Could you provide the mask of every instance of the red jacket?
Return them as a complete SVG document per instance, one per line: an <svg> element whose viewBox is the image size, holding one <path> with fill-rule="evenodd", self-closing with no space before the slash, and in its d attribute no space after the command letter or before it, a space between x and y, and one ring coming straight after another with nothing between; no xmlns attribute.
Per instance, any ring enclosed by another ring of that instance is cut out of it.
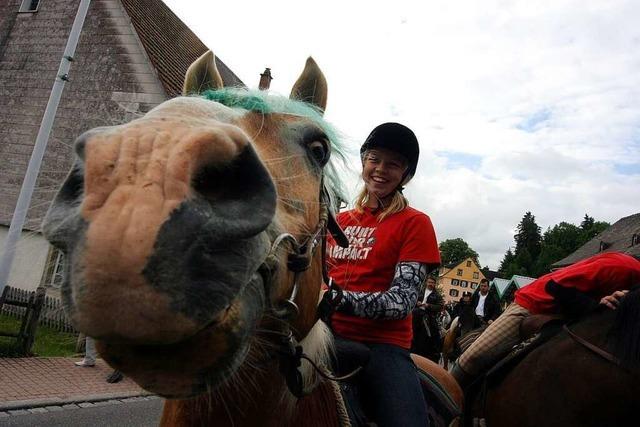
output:
<svg viewBox="0 0 640 427"><path fill-rule="evenodd" d="M515 302L528 310L533 314L550 313L555 312L554 299L545 289L547 283L552 280L561 286L574 288L598 300L618 290L624 290L640 284L640 261L624 253L610 252L596 255L569 266L544 275L515 293Z"/></svg>

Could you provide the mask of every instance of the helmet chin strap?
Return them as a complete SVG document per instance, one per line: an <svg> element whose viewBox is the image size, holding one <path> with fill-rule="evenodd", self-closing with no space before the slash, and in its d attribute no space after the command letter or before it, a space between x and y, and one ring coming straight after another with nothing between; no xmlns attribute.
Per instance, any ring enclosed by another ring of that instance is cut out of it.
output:
<svg viewBox="0 0 640 427"><path fill-rule="evenodd" d="M376 195L376 194L369 192L369 197L375 199L379 205L375 208L377 209L381 207L385 207L386 206L383 200L387 199L393 196L394 192L398 191L402 192L397 188L398 189L395 189L390 193L386 195L381 198Z"/></svg>

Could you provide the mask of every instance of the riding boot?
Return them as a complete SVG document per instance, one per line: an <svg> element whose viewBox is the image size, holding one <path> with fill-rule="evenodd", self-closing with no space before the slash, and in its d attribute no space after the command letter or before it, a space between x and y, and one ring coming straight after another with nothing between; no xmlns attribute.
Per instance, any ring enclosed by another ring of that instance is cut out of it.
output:
<svg viewBox="0 0 640 427"><path fill-rule="evenodd" d="M476 378L476 376L468 373L462 369L458 363L455 363L452 368L450 372L451 374L463 390L467 388L473 383Z"/></svg>

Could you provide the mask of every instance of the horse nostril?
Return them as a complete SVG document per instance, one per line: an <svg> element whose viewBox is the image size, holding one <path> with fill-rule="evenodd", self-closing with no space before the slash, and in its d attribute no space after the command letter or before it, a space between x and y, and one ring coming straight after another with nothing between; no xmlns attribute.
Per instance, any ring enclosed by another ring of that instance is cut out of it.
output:
<svg viewBox="0 0 640 427"><path fill-rule="evenodd" d="M195 195L205 200L212 210L212 216L210 224L217 233L230 237L241 238L253 236L264 230L270 224L275 213L276 205L276 193L275 186L267 170L258 157L251 145L247 145L233 161L227 164L204 165L194 173L191 182L192 189Z"/></svg>
<svg viewBox="0 0 640 427"><path fill-rule="evenodd" d="M217 199L224 196L225 187L227 190L229 187L219 184L224 181L224 172L220 167L212 166L205 166L198 171L194 176L192 180L192 187L194 191L208 201L213 202Z"/></svg>

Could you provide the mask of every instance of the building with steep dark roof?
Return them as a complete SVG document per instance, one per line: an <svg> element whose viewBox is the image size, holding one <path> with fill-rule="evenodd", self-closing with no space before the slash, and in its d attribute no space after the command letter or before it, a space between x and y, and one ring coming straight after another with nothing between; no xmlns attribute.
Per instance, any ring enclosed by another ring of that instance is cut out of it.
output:
<svg viewBox="0 0 640 427"><path fill-rule="evenodd" d="M481 270L486 279L490 282L494 280L495 279L503 279L502 275L499 271L495 271L488 269L484 269L484 268Z"/></svg>
<svg viewBox="0 0 640 427"><path fill-rule="evenodd" d="M565 267L597 254L607 252L622 252L640 259L640 212L626 217L622 218L579 248L574 252L566 257L552 264L553 269Z"/></svg>
<svg viewBox="0 0 640 427"><path fill-rule="evenodd" d="M23 235L9 281L10 286L33 289L41 282L56 281L50 272L43 274L44 266L58 258L38 231L43 217L56 191L73 163L73 141L86 130L99 126L120 124L138 117L160 103L180 93L184 74L190 64L209 48L160 0L96 0L91 3L57 112L28 214ZM80 0L0 0L0 160L0 247L2 247L13 213L42 118ZM216 62L226 86L244 86L238 77L221 61ZM55 264L50 270L56 272Z"/></svg>

